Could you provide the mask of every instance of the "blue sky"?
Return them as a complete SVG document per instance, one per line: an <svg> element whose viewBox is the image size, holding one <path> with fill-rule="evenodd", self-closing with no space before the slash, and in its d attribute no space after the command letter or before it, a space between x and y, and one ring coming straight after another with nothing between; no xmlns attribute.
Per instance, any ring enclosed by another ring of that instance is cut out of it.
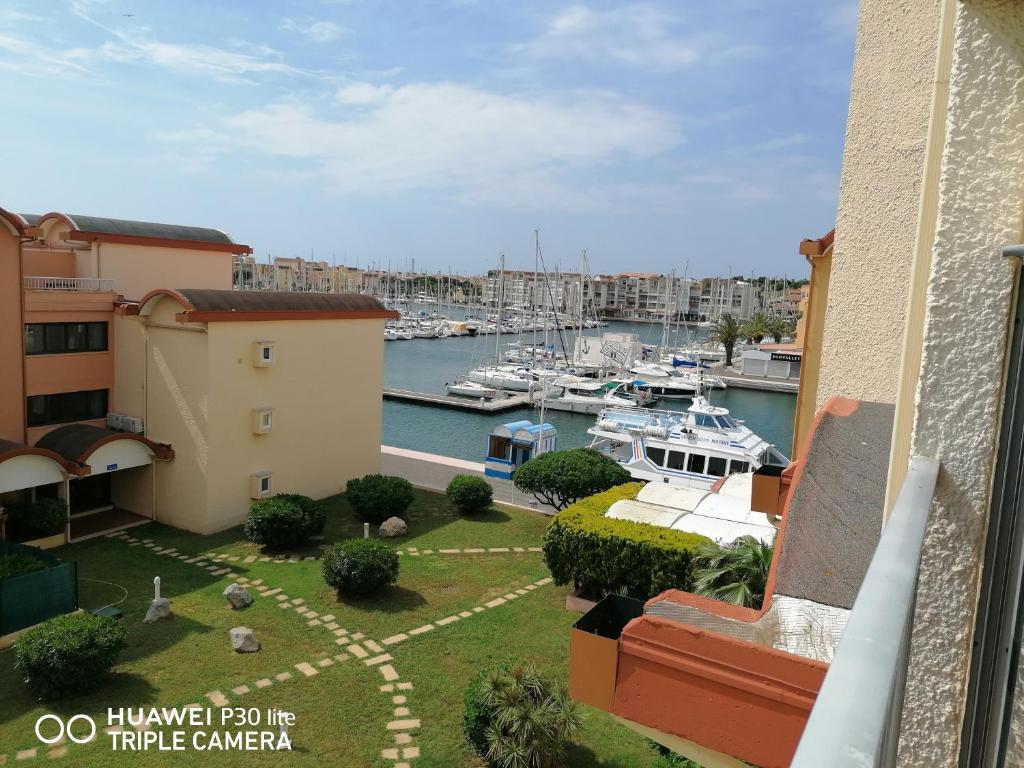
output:
<svg viewBox="0 0 1024 768"><path fill-rule="evenodd" d="M690 276L742 273L804 275L807 267L796 253L800 238L826 233L834 220L852 61L856 3L845 0L676 0L660 2L547 2L491 0L301 0L289 3L86 0L41 3L0 0L0 76L4 82L0 151L0 208L41 213L48 210L220 227L265 255L300 255L352 263L435 270L484 271L504 252L510 266L532 267L533 229L539 228L546 261L571 270L586 247L593 272L686 270Z"/></svg>

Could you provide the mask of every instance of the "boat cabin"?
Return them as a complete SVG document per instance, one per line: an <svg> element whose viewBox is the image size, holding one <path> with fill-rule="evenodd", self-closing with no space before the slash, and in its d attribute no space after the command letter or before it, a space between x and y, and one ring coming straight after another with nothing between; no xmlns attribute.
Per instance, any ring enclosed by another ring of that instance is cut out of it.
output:
<svg viewBox="0 0 1024 768"><path fill-rule="evenodd" d="M511 480L513 471L533 457L555 450L557 439L557 431L551 423L535 424L527 419L496 426L488 436L487 454L485 460L485 476Z"/></svg>

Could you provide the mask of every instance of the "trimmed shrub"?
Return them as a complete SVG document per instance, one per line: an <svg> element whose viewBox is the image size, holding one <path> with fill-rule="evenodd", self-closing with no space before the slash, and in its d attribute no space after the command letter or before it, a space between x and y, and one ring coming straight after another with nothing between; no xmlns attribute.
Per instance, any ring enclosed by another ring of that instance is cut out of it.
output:
<svg viewBox="0 0 1024 768"><path fill-rule="evenodd" d="M622 592L640 599L646 599L670 588L692 591L697 549L711 541L706 536L625 520L605 518L605 513L614 502L635 497L642 485L638 483L628 483L577 502L554 517L544 536L544 558L556 584L569 584L589 592Z"/></svg>
<svg viewBox="0 0 1024 768"><path fill-rule="evenodd" d="M277 548L292 546L305 541L308 537L308 519L299 503L289 496L279 495L255 501L252 505L244 526L244 535L252 542L262 546Z"/></svg>
<svg viewBox="0 0 1024 768"><path fill-rule="evenodd" d="M476 752L490 766L529 766L533 768L552 768L563 765L567 744L579 733L583 717L578 704L571 699L563 688L556 688L538 674L532 665L508 662L493 670L478 674L471 682L464 697L463 730L464 736Z"/></svg>
<svg viewBox="0 0 1024 768"><path fill-rule="evenodd" d="M68 517L68 507L64 501L56 498L41 498L34 502L23 504L12 504L6 508L9 513L7 525L12 539L24 541L55 535L64 531Z"/></svg>
<svg viewBox="0 0 1024 768"><path fill-rule="evenodd" d="M327 517L326 507L320 502L315 500L310 497L299 494L277 494L277 498L285 499L297 505L301 510L305 519L304 527L307 538L322 533Z"/></svg>
<svg viewBox="0 0 1024 768"><path fill-rule="evenodd" d="M116 662L120 651L125 647L126 628L111 618L85 613L77 613L56 617L29 631L17 641L15 666L21 673L32 691L42 699L54 699L91 690L98 686Z"/></svg>
<svg viewBox="0 0 1024 768"><path fill-rule="evenodd" d="M336 544L326 552L322 568L325 582L336 589L339 594L354 596L367 595L397 581L399 570L399 559L397 553L388 545L378 540L368 539L350 539Z"/></svg>
<svg viewBox="0 0 1024 768"><path fill-rule="evenodd" d="M47 564L41 560L27 555L14 554L0 556L0 581L25 574L47 569Z"/></svg>
<svg viewBox="0 0 1024 768"><path fill-rule="evenodd" d="M414 499L412 484L400 477L371 474L363 477L349 480L346 486L346 498L362 521L378 524L391 517L404 517L406 511Z"/></svg>
<svg viewBox="0 0 1024 768"><path fill-rule="evenodd" d="M629 472L608 456L587 447L543 454L528 461L515 471L512 478L515 486L523 492L530 493L540 502L561 510L581 499L630 481L631 477Z"/></svg>
<svg viewBox="0 0 1024 768"><path fill-rule="evenodd" d="M493 498L493 487L484 479L478 476L461 474L455 476L448 485L446 491L447 496L456 510L462 514L470 514L479 513L485 510L491 505Z"/></svg>

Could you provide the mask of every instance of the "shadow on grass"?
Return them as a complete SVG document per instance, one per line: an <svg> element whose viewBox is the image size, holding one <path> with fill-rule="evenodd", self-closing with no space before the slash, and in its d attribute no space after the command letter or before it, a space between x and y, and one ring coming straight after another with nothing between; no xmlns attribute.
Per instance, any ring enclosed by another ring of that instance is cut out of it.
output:
<svg viewBox="0 0 1024 768"><path fill-rule="evenodd" d="M571 743L566 750L563 765L567 768L637 768L637 763L634 757L612 758L606 759L600 758L589 748L577 743ZM652 753L651 760L647 765L654 762L657 756Z"/></svg>
<svg viewBox="0 0 1024 768"><path fill-rule="evenodd" d="M391 613L398 613L420 607L427 603L426 599L418 592L401 586L391 585L374 594L361 597L338 595L337 599L338 603L354 609L371 612Z"/></svg>

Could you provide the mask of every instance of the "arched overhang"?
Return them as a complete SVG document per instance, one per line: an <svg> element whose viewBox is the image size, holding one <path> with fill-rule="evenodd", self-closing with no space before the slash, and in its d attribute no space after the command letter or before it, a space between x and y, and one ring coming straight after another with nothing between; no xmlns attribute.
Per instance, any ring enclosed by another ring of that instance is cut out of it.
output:
<svg viewBox="0 0 1024 768"><path fill-rule="evenodd" d="M8 230L13 235L19 237L24 235L25 222L16 214L11 213L0 207L0 226Z"/></svg>
<svg viewBox="0 0 1024 768"><path fill-rule="evenodd" d="M138 315L145 316L151 314L158 302L165 297L173 298L177 302L187 311L196 309L189 300L177 290L166 288L159 288L153 290L148 293L138 302L139 310Z"/></svg>
<svg viewBox="0 0 1024 768"><path fill-rule="evenodd" d="M31 488L63 481L67 475L88 475L88 468L76 462L69 460L57 453L37 446L33 447L9 441L0 440L0 493Z"/></svg>
<svg viewBox="0 0 1024 768"><path fill-rule="evenodd" d="M67 460L85 466L92 475L149 464L154 459L169 460L175 457L170 445L156 442L144 436L128 432L122 432L84 424L69 424L53 430L38 440L37 446L55 452Z"/></svg>

